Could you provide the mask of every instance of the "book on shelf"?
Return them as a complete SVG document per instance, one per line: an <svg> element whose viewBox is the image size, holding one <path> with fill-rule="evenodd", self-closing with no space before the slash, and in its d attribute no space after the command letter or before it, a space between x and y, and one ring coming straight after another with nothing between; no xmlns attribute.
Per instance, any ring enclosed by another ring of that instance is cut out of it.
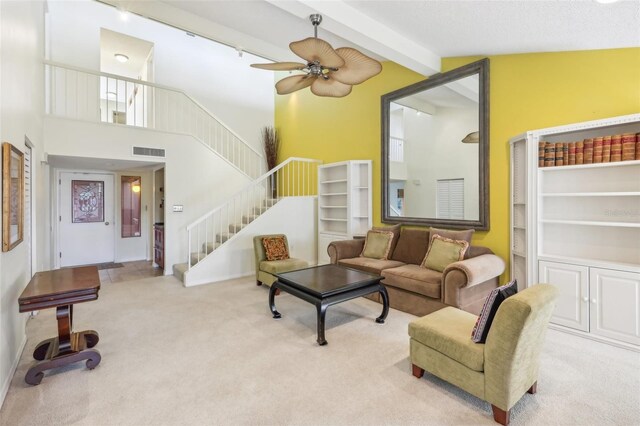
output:
<svg viewBox="0 0 640 426"><path fill-rule="evenodd" d="M555 166L563 166L564 164L564 156L563 143L559 142L560 143L555 143Z"/></svg>
<svg viewBox="0 0 640 426"><path fill-rule="evenodd" d="M621 158L622 148L621 143L622 135L618 134L619 135L613 135L612 138L610 152L610 161L613 162L621 161L622 156Z"/></svg>
<svg viewBox="0 0 640 426"><path fill-rule="evenodd" d="M603 137L595 137L597 138L593 138L593 163L602 163L603 155Z"/></svg>
<svg viewBox="0 0 640 426"><path fill-rule="evenodd" d="M584 139L584 164L592 164L593 162L593 139L591 138L586 138L588 139Z"/></svg>
<svg viewBox="0 0 640 426"><path fill-rule="evenodd" d="M569 163L569 144L568 142L564 142L563 145L563 157L564 165L568 165Z"/></svg>
<svg viewBox="0 0 640 426"><path fill-rule="evenodd" d="M576 144L575 142L572 142L568 143L568 164L571 165L575 165L576 163Z"/></svg>
<svg viewBox="0 0 640 426"><path fill-rule="evenodd" d="M602 163L606 163L610 162L610 153L612 136L605 136L603 137L602 154Z"/></svg>
<svg viewBox="0 0 640 426"><path fill-rule="evenodd" d="M636 137L636 133L624 133L621 138L622 146L622 161L630 161L635 159Z"/></svg>
<svg viewBox="0 0 640 426"><path fill-rule="evenodd" d="M636 160L640 160L640 133L636 133L636 145L635 158Z"/></svg>
<svg viewBox="0 0 640 426"><path fill-rule="evenodd" d="M555 165L555 144L553 143L547 142L545 145L545 161L544 166L546 167L550 167Z"/></svg>
<svg viewBox="0 0 640 426"><path fill-rule="evenodd" d="M538 166L540 167L544 167L545 165L545 150L546 142L542 141L538 143Z"/></svg>
<svg viewBox="0 0 640 426"><path fill-rule="evenodd" d="M576 144L576 164L580 165L583 164L584 160L583 154L584 146L584 141L577 141Z"/></svg>

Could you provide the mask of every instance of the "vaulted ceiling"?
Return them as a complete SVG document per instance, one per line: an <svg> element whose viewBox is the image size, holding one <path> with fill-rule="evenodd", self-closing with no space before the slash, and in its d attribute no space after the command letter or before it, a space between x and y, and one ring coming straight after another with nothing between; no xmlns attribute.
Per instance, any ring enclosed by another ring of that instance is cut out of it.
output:
<svg viewBox="0 0 640 426"><path fill-rule="evenodd" d="M624 0L611 4L602 4L593 0L573 1L487 1L483 0L433 1L332 1L290 0L194 1L188 0L146 1L104 0L106 2L273 60L297 60L288 49L288 42L312 36L313 30L307 18L312 13L321 13L324 18L318 35L336 47L349 46L357 48L379 59L391 60L425 75L439 72L441 57L616 48L640 46L640 8L637 0Z"/></svg>

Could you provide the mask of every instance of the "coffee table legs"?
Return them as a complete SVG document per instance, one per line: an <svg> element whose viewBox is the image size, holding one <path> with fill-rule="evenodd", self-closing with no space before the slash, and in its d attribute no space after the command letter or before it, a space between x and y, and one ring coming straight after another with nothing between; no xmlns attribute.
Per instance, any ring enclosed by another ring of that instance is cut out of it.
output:
<svg viewBox="0 0 640 426"><path fill-rule="evenodd" d="M380 287L379 292L382 298L383 304L383 310L381 314L376 320L377 323L384 323L389 311L389 298L388 293L384 285L380 284Z"/></svg>
<svg viewBox="0 0 640 426"><path fill-rule="evenodd" d="M271 312L272 312L273 318L277 319L281 318L281 314L276 310L275 303L275 298L276 294L278 291L277 282L273 282L269 290L269 304Z"/></svg>
<svg viewBox="0 0 640 426"><path fill-rule="evenodd" d="M325 319L326 313L328 306L322 303L316 303L317 315L317 343L321 346L328 344L325 338Z"/></svg>

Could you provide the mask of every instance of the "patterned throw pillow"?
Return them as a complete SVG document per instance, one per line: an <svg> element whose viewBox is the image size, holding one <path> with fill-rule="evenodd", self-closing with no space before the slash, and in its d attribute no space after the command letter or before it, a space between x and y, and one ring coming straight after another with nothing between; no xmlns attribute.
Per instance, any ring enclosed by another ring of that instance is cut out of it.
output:
<svg viewBox="0 0 640 426"><path fill-rule="evenodd" d="M431 243L427 252L422 262L421 267L441 272L450 264L457 261L463 260L465 253L469 246L468 241L458 240L453 240L436 234L431 236Z"/></svg>
<svg viewBox="0 0 640 426"><path fill-rule="evenodd" d="M514 280L505 285L495 289L488 295L472 332L472 340L476 343L485 343L491 325L501 303L509 297L517 293L517 281Z"/></svg>
<svg viewBox="0 0 640 426"><path fill-rule="evenodd" d="M268 261L280 260L284 260L289 259L289 255L287 247L285 240L283 236L278 236L276 237L264 237L262 241L265 250L265 254Z"/></svg>
<svg viewBox="0 0 640 426"><path fill-rule="evenodd" d="M367 234L363 250L360 257L364 257L382 260L387 260L390 251L394 233L390 231L378 231L370 230Z"/></svg>

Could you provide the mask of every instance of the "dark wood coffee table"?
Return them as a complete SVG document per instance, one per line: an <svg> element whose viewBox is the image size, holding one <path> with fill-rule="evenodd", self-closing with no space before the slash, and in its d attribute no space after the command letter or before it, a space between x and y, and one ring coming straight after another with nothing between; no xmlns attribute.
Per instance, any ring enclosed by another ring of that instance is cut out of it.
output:
<svg viewBox="0 0 640 426"><path fill-rule="evenodd" d="M20 312L27 312L49 308L56 308L56 315L58 327L58 336L43 341L38 344L33 352L33 356L38 362L27 371L25 381L31 385L39 385L44 375L44 371L84 360L88 369L94 369L101 361L101 354L93 347L99 342L99 334L93 330L88 330L77 332L73 332L73 304L97 300L100 287L100 281L97 267L89 266L55 270L36 273L23 292L18 301Z"/></svg>
<svg viewBox="0 0 640 426"><path fill-rule="evenodd" d="M388 314L389 307L388 294L385 287L380 282L384 277L337 265L324 265L275 275L279 279L271 285L269 296L270 308L274 318L281 318L281 314L275 308L275 296L278 288L310 303L315 305L317 310L317 341L319 345L325 345L325 316L327 308L332 305L369 294L378 292L382 295L383 305L382 314L376 319L376 323L383 323Z"/></svg>

